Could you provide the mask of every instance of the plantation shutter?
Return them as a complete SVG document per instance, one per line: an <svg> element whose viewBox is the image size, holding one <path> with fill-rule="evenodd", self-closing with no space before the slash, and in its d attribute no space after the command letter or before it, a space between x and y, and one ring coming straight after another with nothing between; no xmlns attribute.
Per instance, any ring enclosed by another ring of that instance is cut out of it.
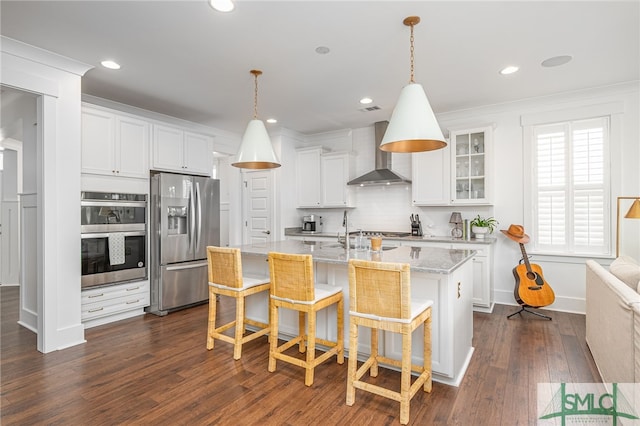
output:
<svg viewBox="0 0 640 426"><path fill-rule="evenodd" d="M571 254L604 254L608 252L606 202L608 198L608 173L607 160L608 138L608 118L598 118L534 127L534 171L533 182L536 238L535 249L542 251Z"/></svg>

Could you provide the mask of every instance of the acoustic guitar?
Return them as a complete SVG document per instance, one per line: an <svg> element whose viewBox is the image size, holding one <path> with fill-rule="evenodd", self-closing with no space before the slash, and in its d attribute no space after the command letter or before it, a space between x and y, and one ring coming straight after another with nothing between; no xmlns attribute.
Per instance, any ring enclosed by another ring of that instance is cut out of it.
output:
<svg viewBox="0 0 640 426"><path fill-rule="evenodd" d="M514 296L518 304L535 308L546 306L552 304L555 299L555 295L551 287L545 280L542 273L542 269L539 265L530 263L523 243L519 243L523 258L524 264L520 264L513 269L513 273L515 278L516 283L514 291Z"/></svg>

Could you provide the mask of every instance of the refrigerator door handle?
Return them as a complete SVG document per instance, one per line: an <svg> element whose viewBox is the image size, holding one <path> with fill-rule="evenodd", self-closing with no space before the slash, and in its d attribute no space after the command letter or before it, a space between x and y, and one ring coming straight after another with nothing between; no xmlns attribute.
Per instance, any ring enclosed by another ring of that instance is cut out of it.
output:
<svg viewBox="0 0 640 426"><path fill-rule="evenodd" d="M191 184L190 189L189 205L190 215L190 222L189 245L189 250L193 253L193 248L195 241L195 224L196 226L195 218L195 206L193 186Z"/></svg>
<svg viewBox="0 0 640 426"><path fill-rule="evenodd" d="M195 182L196 188L197 212L197 229L195 235L196 240L195 244L195 248L196 254L200 249L200 244L202 236L202 203L199 182Z"/></svg>
<svg viewBox="0 0 640 426"><path fill-rule="evenodd" d="M166 269L168 271L181 270L197 268L203 267L207 267L209 263L205 262L201 262L196 264L181 265L171 266L167 266Z"/></svg>

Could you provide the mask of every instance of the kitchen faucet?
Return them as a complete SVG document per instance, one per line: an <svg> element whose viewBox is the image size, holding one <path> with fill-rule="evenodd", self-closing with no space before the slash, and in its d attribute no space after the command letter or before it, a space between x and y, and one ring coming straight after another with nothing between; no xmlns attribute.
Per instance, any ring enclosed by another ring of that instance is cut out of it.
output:
<svg viewBox="0 0 640 426"><path fill-rule="evenodd" d="M345 229L345 234L344 238L341 238L339 232L338 235L338 241L344 248L349 249L349 244L350 246L349 240L348 219L347 210L345 210L343 214L343 221L342 225Z"/></svg>

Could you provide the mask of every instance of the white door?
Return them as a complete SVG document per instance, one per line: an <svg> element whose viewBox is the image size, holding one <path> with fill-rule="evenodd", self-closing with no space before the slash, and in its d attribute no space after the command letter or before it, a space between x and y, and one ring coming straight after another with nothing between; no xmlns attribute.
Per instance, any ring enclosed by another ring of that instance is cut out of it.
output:
<svg viewBox="0 0 640 426"><path fill-rule="evenodd" d="M273 238L273 200L272 175L270 170L262 171L245 171L243 174L243 226L243 240L244 244L257 244L271 242Z"/></svg>

